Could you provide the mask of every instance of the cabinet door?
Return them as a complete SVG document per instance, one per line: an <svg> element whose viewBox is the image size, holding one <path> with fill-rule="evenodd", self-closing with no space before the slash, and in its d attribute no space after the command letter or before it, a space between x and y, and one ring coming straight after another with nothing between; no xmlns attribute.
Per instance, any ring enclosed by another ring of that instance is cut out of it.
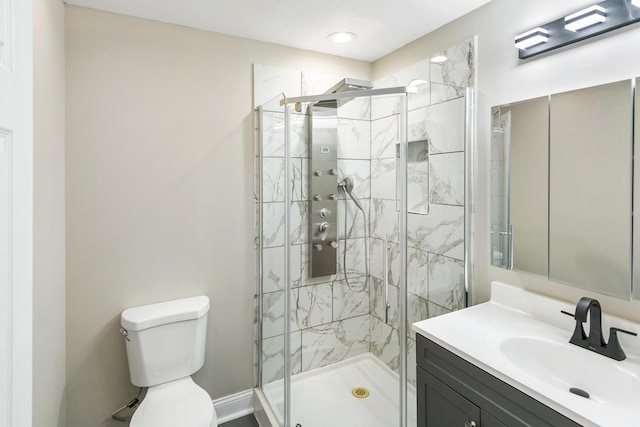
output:
<svg viewBox="0 0 640 427"><path fill-rule="evenodd" d="M480 415L480 409L475 405L434 377L429 374L421 368L417 368L417 387L418 409L418 427L463 427L471 425L472 422L479 427Z"/></svg>

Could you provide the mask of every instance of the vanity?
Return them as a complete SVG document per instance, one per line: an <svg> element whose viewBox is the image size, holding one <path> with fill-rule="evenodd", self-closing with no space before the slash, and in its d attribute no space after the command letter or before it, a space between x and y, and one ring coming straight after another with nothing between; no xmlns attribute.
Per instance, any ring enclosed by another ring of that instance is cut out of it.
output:
<svg viewBox="0 0 640 427"><path fill-rule="evenodd" d="M640 416L640 338L620 333L619 341L627 357L618 361L570 343L576 324L574 318L563 314L576 312L576 306L498 282L492 282L490 302L412 324L416 339L418 427L458 426L462 427L527 426L548 426L552 427L591 426L615 427L632 425ZM609 328L614 327L637 333L640 325L607 314L604 306L601 319L604 339L609 339Z"/></svg>

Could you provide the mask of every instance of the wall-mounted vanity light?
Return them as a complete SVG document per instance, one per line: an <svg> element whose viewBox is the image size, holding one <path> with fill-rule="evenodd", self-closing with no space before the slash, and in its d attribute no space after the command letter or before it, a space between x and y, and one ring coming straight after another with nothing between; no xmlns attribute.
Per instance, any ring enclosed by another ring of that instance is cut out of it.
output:
<svg viewBox="0 0 640 427"><path fill-rule="evenodd" d="M566 30L575 32L591 26L606 22L606 9L599 5L594 5L570 15L564 18L565 24L564 26Z"/></svg>
<svg viewBox="0 0 640 427"><path fill-rule="evenodd" d="M640 21L640 0L606 0L597 4L581 10L523 33L515 37L515 47L519 49L519 58L524 59L558 48L632 24Z"/></svg>
<svg viewBox="0 0 640 427"><path fill-rule="evenodd" d="M539 27L538 28L528 31L515 37L515 47L519 49L527 49L534 46L544 43L548 41L549 34L547 30L543 28Z"/></svg>

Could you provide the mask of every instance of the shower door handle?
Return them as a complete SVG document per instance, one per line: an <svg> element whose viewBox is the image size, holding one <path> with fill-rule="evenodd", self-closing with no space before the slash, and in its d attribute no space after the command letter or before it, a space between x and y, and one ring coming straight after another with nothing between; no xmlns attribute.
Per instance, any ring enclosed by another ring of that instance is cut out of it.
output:
<svg viewBox="0 0 640 427"><path fill-rule="evenodd" d="M385 313L384 318L385 318L384 322L388 324L388 321L390 305L388 302L388 285L389 287L388 278L388 241L385 239L383 243L383 264L384 286L384 307Z"/></svg>

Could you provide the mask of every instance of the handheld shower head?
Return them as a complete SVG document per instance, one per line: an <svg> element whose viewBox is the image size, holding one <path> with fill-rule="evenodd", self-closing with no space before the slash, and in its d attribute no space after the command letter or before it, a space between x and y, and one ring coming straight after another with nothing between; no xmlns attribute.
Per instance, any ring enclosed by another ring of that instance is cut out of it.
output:
<svg viewBox="0 0 640 427"><path fill-rule="evenodd" d="M364 209L361 203L357 197L353 192L354 185L353 181L351 177L346 177L338 183L338 186L342 188L345 193L349 195L349 196L360 210L364 213Z"/></svg>

